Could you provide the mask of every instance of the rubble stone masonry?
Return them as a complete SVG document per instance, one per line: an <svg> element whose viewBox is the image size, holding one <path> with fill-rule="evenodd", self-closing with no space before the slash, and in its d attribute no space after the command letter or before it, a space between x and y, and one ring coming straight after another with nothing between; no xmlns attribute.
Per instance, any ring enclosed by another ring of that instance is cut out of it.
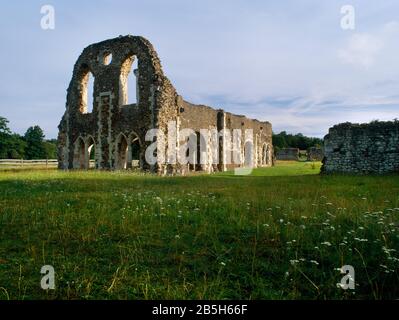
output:
<svg viewBox="0 0 399 320"><path fill-rule="evenodd" d="M241 130L252 129L254 146L253 159L254 166L271 166L273 162L272 127L270 123L249 119L241 115L236 115L217 109L202 105L195 105L186 101L178 94L168 78L164 75L159 58L151 43L143 37L127 35L97 43L85 48L75 64L71 81L67 91L66 110L59 125L58 146L59 169L88 169L93 162L89 158L94 157L94 167L98 169L128 169L136 166L141 169L159 173L183 174L188 171L205 171L209 172L227 170L231 165L224 163L224 156L220 157L216 165L208 159L201 164L183 166L164 164L149 165L145 157L145 151L152 142L145 139L146 133L151 129L161 129L167 136L169 121L175 121L179 129L190 128L197 132L202 129L210 130L237 129ZM128 76L133 72L135 76L136 88L136 102L128 104ZM94 77L93 106L88 106L88 85L89 73ZM222 135L220 145L222 154L227 142ZM177 140L176 145L171 146L165 145L166 150L170 148L178 148L182 141ZM132 66L137 59L137 70L132 70ZM246 148L244 139L241 148ZM234 167L244 165L237 163ZM196 160L201 159L199 153Z"/></svg>
<svg viewBox="0 0 399 320"><path fill-rule="evenodd" d="M399 172L399 121L395 120L390 122L380 122L376 121L368 124L357 124L345 123L337 125L329 129L329 133L324 138L324 155L322 173L344 173L367 174L371 173L382 174L386 173Z"/></svg>

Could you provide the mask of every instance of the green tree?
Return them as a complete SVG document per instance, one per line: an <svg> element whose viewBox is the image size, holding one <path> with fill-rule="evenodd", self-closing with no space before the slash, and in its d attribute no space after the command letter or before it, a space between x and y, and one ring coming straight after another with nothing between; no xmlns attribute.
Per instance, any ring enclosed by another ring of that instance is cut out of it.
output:
<svg viewBox="0 0 399 320"><path fill-rule="evenodd" d="M11 132L8 126L9 121L5 118L0 116L0 158L5 159L3 158L8 158L8 150L10 141L11 133Z"/></svg>
<svg viewBox="0 0 399 320"><path fill-rule="evenodd" d="M284 130L278 134L273 134L273 145L276 151L281 148L285 148L289 147L294 148L298 148L301 150L306 150L310 147L317 146L323 146L323 140L319 138L311 137L307 137L300 133L294 135L292 134L287 134Z"/></svg>
<svg viewBox="0 0 399 320"><path fill-rule="evenodd" d="M49 159L56 159L57 157L57 140L53 139L49 140L47 140L44 142L46 153L46 158Z"/></svg>
<svg viewBox="0 0 399 320"><path fill-rule="evenodd" d="M278 135L274 134L273 133L272 142L273 140L273 145L276 150L276 148L278 149L285 148L287 145L286 141L284 136L279 134Z"/></svg>
<svg viewBox="0 0 399 320"><path fill-rule="evenodd" d="M0 134L9 134L7 135L11 134L11 132L8 126L9 120L8 120L5 118L0 116Z"/></svg>
<svg viewBox="0 0 399 320"><path fill-rule="evenodd" d="M27 145L25 151L26 160L27 159L43 159L47 156L45 143L44 142L44 134L42 130L39 126L35 125L37 126L29 127L24 136L24 139Z"/></svg>
<svg viewBox="0 0 399 320"><path fill-rule="evenodd" d="M20 159L25 158L25 153L26 143L20 135L16 134L11 134L9 140L8 139L7 154L7 158L12 159Z"/></svg>

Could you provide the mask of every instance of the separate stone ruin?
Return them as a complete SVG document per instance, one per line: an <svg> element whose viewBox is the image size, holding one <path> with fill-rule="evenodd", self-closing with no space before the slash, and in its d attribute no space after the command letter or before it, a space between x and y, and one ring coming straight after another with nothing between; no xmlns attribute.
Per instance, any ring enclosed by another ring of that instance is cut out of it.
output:
<svg viewBox="0 0 399 320"><path fill-rule="evenodd" d="M329 133L324 137L324 148L325 156L323 160L322 173L344 173L365 174L374 173L379 174L399 172L399 121L396 120L391 122L374 122L367 124L357 124L345 123L337 125L329 129Z"/></svg>
<svg viewBox="0 0 399 320"><path fill-rule="evenodd" d="M304 159L308 158L307 157L307 150L303 150L299 149L299 160Z"/></svg>
<svg viewBox="0 0 399 320"><path fill-rule="evenodd" d="M253 167L271 166L273 162L272 127L269 122L262 122L202 105L195 105L185 101L178 94L173 86L162 70L160 61L151 43L143 37L127 35L93 44L85 48L75 64L72 78L67 93L66 110L59 125L58 146L59 169L87 169L92 165L98 169L127 169L137 166L142 169L162 174L169 173L177 174L189 171L223 171L235 167L245 166L244 151L239 164L230 165L226 159L231 141L227 135L218 135L218 162L212 161L211 153L195 152L195 164L147 163L145 153L153 141L145 141L146 133L151 129L161 129L165 135L173 134L168 125L172 121L176 122L177 132L185 128L190 128L198 138L200 130L204 129L209 132L220 132L224 129L239 129L243 134L246 129L253 129L252 160ZM177 141L171 145L157 136L158 149L164 147L167 152L176 149L188 140L180 141L178 132L175 137ZM93 77L93 94L88 94L90 88L88 80ZM248 141L242 138L240 151L245 149ZM202 141L210 149L210 140ZM136 94L135 101L130 100Z"/></svg>
<svg viewBox="0 0 399 320"><path fill-rule="evenodd" d="M276 159L279 160L293 160L298 161L299 159L299 152L300 152L298 148L283 148L279 150L278 150L276 154Z"/></svg>
<svg viewBox="0 0 399 320"><path fill-rule="evenodd" d="M324 157L324 153L322 148L316 147L309 147L307 151L307 161L322 161Z"/></svg>

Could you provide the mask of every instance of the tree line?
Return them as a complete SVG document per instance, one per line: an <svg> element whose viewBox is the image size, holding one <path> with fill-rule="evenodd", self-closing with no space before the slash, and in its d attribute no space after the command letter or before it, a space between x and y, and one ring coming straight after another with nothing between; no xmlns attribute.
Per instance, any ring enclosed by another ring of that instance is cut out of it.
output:
<svg viewBox="0 0 399 320"><path fill-rule="evenodd" d="M57 143L56 139L46 140L43 131L38 125L29 127L23 136L16 133L11 132L8 126L9 121L5 118L0 116L0 159L25 159L29 160L34 159L53 159L57 158ZM323 144L323 140L315 137L307 137L300 133L294 135L292 134L287 134L285 130L277 134L273 134L273 145L276 151L282 148L298 148L301 150L306 150L310 147L321 147Z"/></svg>
<svg viewBox="0 0 399 320"><path fill-rule="evenodd" d="M37 125L29 127L23 136L12 132L8 126L9 121L5 118L0 116L0 159L25 159L29 160L36 159L55 159L57 156L57 144L56 139L45 140L45 136L42 129Z"/></svg>
<svg viewBox="0 0 399 320"><path fill-rule="evenodd" d="M298 148L301 150L306 150L311 147L321 147L323 144L323 140L319 138L313 137L307 137L300 133L294 135L292 134L287 134L285 130L275 135L273 132L273 144L275 151L284 148Z"/></svg>

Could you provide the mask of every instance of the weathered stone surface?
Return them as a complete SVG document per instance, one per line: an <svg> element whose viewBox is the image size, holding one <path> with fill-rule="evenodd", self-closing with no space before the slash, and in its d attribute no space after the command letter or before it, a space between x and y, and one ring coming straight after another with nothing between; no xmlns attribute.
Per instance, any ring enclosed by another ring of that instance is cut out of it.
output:
<svg viewBox="0 0 399 320"><path fill-rule="evenodd" d="M152 142L145 142L145 136L149 129L160 129L167 135L169 121L176 121L180 129L190 128L197 132L201 129L241 129L253 129L255 146L254 159L255 166L269 166L273 164L272 128L270 122L262 122L201 105L196 105L186 102L177 93L170 81L163 73L159 59L151 43L143 37L127 35L93 44L85 48L75 64L72 78L67 93L66 110L59 126L59 142L58 157L60 169L88 169L91 148L95 149L95 167L99 169L123 169L131 167L134 159L142 169L160 173L183 173L189 170L205 170L209 172L217 170L225 170L232 166L223 163L223 156L220 157L220 163L216 165L207 160L206 164L182 167L178 165L149 165L145 158L145 150ZM137 78L137 103L127 105L127 77L135 59L138 59L138 69L133 71ZM87 97L88 73L94 76L94 91L93 111L88 114ZM224 136L220 143L222 153L225 145ZM181 141L177 141L177 146L165 146L166 149L179 147ZM112 61L108 64L110 55L112 55Z"/></svg>
<svg viewBox="0 0 399 320"><path fill-rule="evenodd" d="M278 150L276 155L276 159L279 160L295 160L295 161L299 160L299 149L297 148L283 148L279 150Z"/></svg>
<svg viewBox="0 0 399 320"><path fill-rule="evenodd" d="M362 174L375 173L379 174L395 172L399 172L399 121L385 122L376 122L368 124L357 124L345 123L337 125L329 129L329 133L324 138L324 150L325 156L323 160L322 173L349 173Z"/></svg>
<svg viewBox="0 0 399 320"><path fill-rule="evenodd" d="M324 153L322 148L316 147L309 147L307 151L307 160L310 161L322 161L322 160L324 157Z"/></svg>

